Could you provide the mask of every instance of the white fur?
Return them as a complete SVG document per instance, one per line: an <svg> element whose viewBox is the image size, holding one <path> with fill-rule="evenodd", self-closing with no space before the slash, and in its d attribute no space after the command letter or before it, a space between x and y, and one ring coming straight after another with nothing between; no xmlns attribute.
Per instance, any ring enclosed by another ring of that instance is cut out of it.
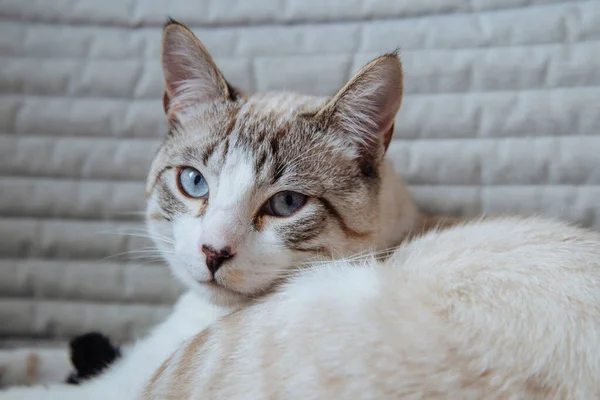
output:
<svg viewBox="0 0 600 400"><path fill-rule="evenodd" d="M247 198L254 185L254 178L251 161L240 151L235 151L227 159L225 164L217 175L206 174L210 192L210 202L205 214L202 218L198 218L196 210L192 208L192 214L178 216L173 222L172 233L165 233L173 236L174 241L175 259L171 263L176 268L184 268L185 272L175 271L177 275L187 273L188 275L183 277L183 281L209 282L212 278L205 264L205 257L201 250L201 245L209 245L216 249L230 247L233 253L237 252L244 239L250 234L250 225L239 223L247 214ZM189 201L190 205L195 201Z"/></svg>
<svg viewBox="0 0 600 400"><path fill-rule="evenodd" d="M306 271L287 285L279 294L245 310L234 326L219 322L212 326L205 345L199 348L181 347L144 399L159 399L178 388L178 399L240 399L253 398L292 399L340 398L365 399L444 399L600 399L600 235L551 221L512 218L470 224L427 236L403 247L381 265L371 260L357 263L340 261ZM175 373L183 364L185 368L185 378Z"/></svg>

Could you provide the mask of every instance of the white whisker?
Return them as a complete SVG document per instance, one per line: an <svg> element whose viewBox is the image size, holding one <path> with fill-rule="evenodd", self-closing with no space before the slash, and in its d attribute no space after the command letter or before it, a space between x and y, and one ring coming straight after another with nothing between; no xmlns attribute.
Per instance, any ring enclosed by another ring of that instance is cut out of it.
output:
<svg viewBox="0 0 600 400"><path fill-rule="evenodd" d="M174 240L165 236L150 232L146 229L140 228L124 228L120 229L103 231L98 231L93 234L100 235L107 235L128 236L144 238L160 241L171 244L175 244Z"/></svg>
<svg viewBox="0 0 600 400"><path fill-rule="evenodd" d="M151 256L158 257L162 260L164 260L163 256L164 252L159 251L158 249L152 248L143 248L141 249L131 250L111 255L104 257L103 260L107 260L111 259L120 258L126 256Z"/></svg>

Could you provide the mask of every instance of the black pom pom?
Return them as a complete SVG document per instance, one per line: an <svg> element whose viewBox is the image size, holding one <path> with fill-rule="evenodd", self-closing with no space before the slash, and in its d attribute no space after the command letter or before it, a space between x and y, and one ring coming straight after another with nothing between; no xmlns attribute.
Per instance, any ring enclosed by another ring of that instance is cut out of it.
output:
<svg viewBox="0 0 600 400"><path fill-rule="evenodd" d="M78 336L71 340L70 345L70 349L71 361L76 371L68 377L67 383L77 384L84 380L88 379L100 374L104 369L113 363L116 359L120 357L120 351L118 347L113 346L109 339L105 336L96 332L92 332Z"/></svg>

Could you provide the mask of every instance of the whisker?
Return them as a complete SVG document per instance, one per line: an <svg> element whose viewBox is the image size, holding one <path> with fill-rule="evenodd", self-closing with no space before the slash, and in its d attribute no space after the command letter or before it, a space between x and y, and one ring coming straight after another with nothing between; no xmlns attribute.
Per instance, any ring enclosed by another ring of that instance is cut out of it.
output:
<svg viewBox="0 0 600 400"><path fill-rule="evenodd" d="M173 244L176 242L172 239L168 238L154 235L154 236L140 234L132 233L121 233L121 235L125 236L136 237L145 238L153 240L156 240L171 244Z"/></svg>
<svg viewBox="0 0 600 400"><path fill-rule="evenodd" d="M348 256L343 256L340 254L339 256L332 259L310 259L306 262L314 266L318 266L329 263L338 263L343 262L356 263L369 260L373 260L380 261L384 259L395 252L398 247L397 246L377 251L362 251L354 255Z"/></svg>
<svg viewBox="0 0 600 400"><path fill-rule="evenodd" d="M128 236L146 238L153 240L158 240L166 243L173 244L176 242L174 240L165 236L154 233L152 233L145 229L139 228L125 228L127 229L118 230L110 231L112 230L102 231L98 231L93 234L100 235L109 235Z"/></svg>
<svg viewBox="0 0 600 400"><path fill-rule="evenodd" d="M163 254L171 255L168 252L164 253L154 248L141 248L143 249L131 250L127 251L107 256L102 259L106 260L118 258L126 256L141 255L150 255L154 256L159 257L163 260Z"/></svg>

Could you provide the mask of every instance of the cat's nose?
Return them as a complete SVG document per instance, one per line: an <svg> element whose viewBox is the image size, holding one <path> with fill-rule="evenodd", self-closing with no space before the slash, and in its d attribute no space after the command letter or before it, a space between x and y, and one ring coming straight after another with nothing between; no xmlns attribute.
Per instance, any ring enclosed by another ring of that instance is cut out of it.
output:
<svg viewBox="0 0 600 400"><path fill-rule="evenodd" d="M226 247L222 249L218 250L209 245L202 244L202 251L206 257L206 263L207 267L213 276L217 271L225 260L230 259L235 255L232 252L230 247Z"/></svg>

